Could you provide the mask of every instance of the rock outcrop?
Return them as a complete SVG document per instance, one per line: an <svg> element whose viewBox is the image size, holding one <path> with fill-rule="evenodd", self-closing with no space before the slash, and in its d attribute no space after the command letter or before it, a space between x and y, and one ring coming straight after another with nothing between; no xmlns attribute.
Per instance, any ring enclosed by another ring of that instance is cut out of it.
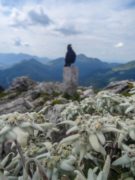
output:
<svg viewBox="0 0 135 180"><path fill-rule="evenodd" d="M37 111L41 110L45 103L48 101L52 102L55 97L60 97L63 92L63 85L62 83L54 82L56 83L50 82L45 82L37 83L27 77L19 77L13 81L12 86L8 89L4 91L0 97L0 114L6 114L16 112L24 113L25 112ZM57 103L57 99L56 102L53 104Z"/></svg>
<svg viewBox="0 0 135 180"><path fill-rule="evenodd" d="M119 81L111 82L105 89L105 90L109 90L110 92L117 93L128 93L131 89L132 88L133 88L132 82L127 80L122 80L124 81Z"/></svg>
<svg viewBox="0 0 135 180"><path fill-rule="evenodd" d="M26 76L21 76L23 77L19 77L15 79L14 79L9 89L13 91L22 91L20 92L25 91L26 91L33 88L37 83L28 77Z"/></svg>
<svg viewBox="0 0 135 180"><path fill-rule="evenodd" d="M0 114L5 114L13 112L16 112L14 111L22 113L27 112L31 109L32 109L33 106L32 103L31 103L24 98L20 97L19 98L15 98L17 99L10 101L12 100L5 102L7 103L3 102L4 103L0 102Z"/></svg>

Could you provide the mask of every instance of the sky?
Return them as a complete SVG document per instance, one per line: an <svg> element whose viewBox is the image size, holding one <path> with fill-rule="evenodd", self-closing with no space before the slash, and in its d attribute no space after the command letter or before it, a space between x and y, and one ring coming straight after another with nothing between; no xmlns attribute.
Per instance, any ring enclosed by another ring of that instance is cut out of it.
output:
<svg viewBox="0 0 135 180"><path fill-rule="evenodd" d="M135 60L135 0L0 0L0 53L24 53L52 58L56 58L64 56L66 52L66 45L70 43L77 54L84 54L90 57L98 58L109 62L116 61L126 62L131 60Z"/></svg>

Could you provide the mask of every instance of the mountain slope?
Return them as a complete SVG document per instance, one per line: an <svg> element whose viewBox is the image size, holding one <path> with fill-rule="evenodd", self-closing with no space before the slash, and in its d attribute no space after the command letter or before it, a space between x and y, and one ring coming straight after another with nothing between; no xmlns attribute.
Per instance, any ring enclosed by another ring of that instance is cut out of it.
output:
<svg viewBox="0 0 135 180"><path fill-rule="evenodd" d="M130 62L120 65L109 70L104 72L97 72L97 73L92 75L92 77L87 77L87 81L84 83L88 84L93 85L97 87L103 87L107 85L109 83L113 81L126 80L135 80L135 61L130 61Z"/></svg>
<svg viewBox="0 0 135 180"><path fill-rule="evenodd" d="M113 77L114 78L118 80L126 79L135 80L135 61L131 61L122 65L120 65L117 67L112 69L112 73L111 71L110 73Z"/></svg>
<svg viewBox="0 0 135 180"><path fill-rule="evenodd" d="M19 76L28 76L32 79L37 81L41 81L45 80L47 81L52 80L48 66L41 63L34 59L30 59L32 60L27 60L27 61L25 60L20 63L19 63L15 65L10 68L3 70L0 71L0 85L1 83L4 87L8 87L6 86L10 85L11 81L15 78Z"/></svg>
<svg viewBox="0 0 135 180"><path fill-rule="evenodd" d="M130 70L135 68L135 60L131 61L122 65L119 66L113 69L113 71L118 72L119 71L123 71Z"/></svg>
<svg viewBox="0 0 135 180"><path fill-rule="evenodd" d="M48 58L44 57L44 58L32 55L21 53L17 54L13 53L0 53L0 64L2 64L4 68L9 67L16 64L17 63L19 63L24 60L29 60L33 58L34 59L35 59L44 64L48 63L48 61L50 61Z"/></svg>

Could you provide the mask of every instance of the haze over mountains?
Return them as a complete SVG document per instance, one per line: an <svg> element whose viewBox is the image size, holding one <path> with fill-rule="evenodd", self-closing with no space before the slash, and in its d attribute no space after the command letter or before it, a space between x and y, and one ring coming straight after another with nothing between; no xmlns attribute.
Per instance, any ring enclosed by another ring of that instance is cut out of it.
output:
<svg viewBox="0 0 135 180"><path fill-rule="evenodd" d="M0 54L0 63L1 67L0 74L0 85L1 85L6 88L10 85L13 79L19 76L28 76L32 79L38 81L62 81L63 74L64 58L60 58L53 60L51 60L47 58L42 58L25 54ZM98 88L104 87L106 85L111 81L127 79L134 79L135 81L135 61L132 61L124 64L112 63L108 63L100 60L96 58L90 58L82 54L81 54L76 57L78 58L77 59L75 64L79 69L79 84L82 85L89 86L91 85Z"/></svg>
<svg viewBox="0 0 135 180"><path fill-rule="evenodd" d="M37 60L42 63L48 63L46 62L50 61L50 59L46 57L40 57L33 55L26 54L22 53L17 54L13 53L7 53L9 54L5 53L0 53L0 69L10 67L15 64L18 63L19 63L24 60L29 60L33 58Z"/></svg>

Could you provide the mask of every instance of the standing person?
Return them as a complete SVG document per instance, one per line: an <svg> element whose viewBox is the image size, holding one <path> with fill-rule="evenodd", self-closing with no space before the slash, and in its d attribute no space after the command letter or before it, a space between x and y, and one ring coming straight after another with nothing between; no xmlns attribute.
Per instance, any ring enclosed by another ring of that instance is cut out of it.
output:
<svg viewBox="0 0 135 180"><path fill-rule="evenodd" d="M70 43L67 47L67 52L65 58L65 65L63 66L66 66L70 67L72 63L74 63L76 59L76 54L72 48L71 44Z"/></svg>

